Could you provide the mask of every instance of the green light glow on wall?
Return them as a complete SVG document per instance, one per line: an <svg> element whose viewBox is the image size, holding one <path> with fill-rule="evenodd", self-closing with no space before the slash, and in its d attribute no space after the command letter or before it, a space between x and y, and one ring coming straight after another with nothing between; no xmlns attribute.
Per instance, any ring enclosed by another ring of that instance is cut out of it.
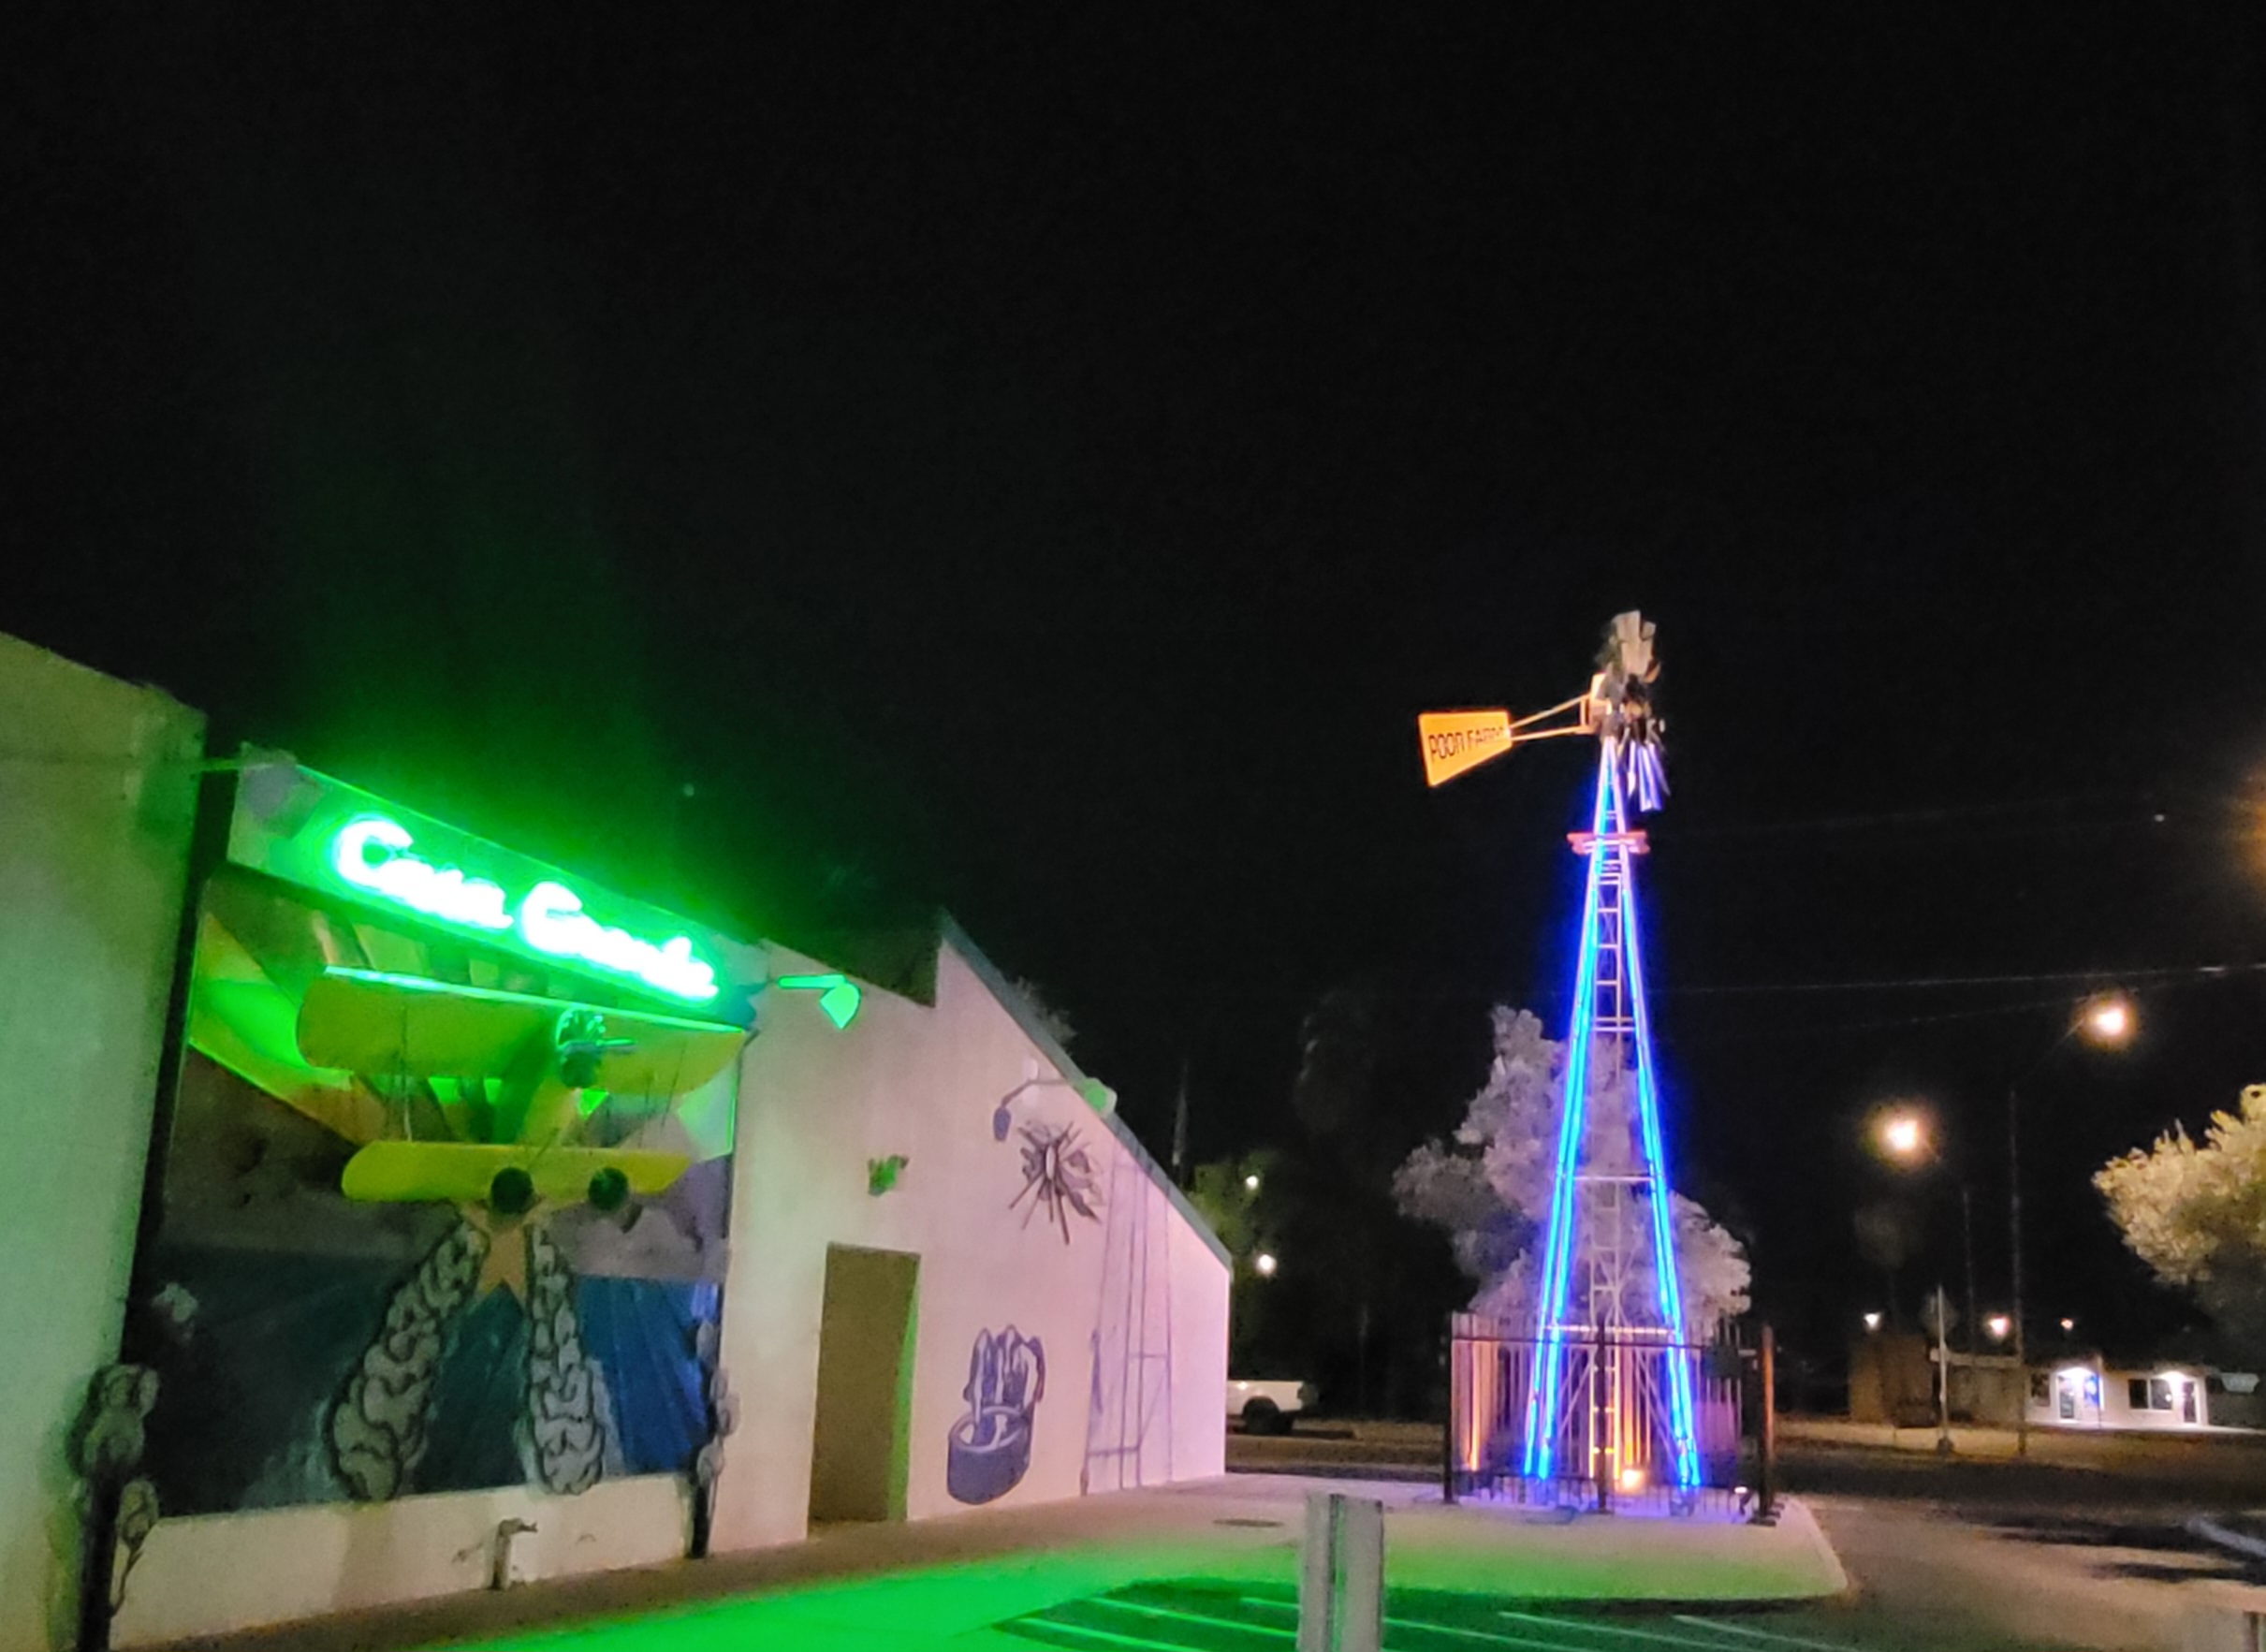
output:
<svg viewBox="0 0 2266 1652"><path fill-rule="evenodd" d="M845 1029L857 1014L862 1002L862 990L856 984L839 972L832 973L781 976L774 984L782 988L818 991L820 1007L838 1029Z"/></svg>
<svg viewBox="0 0 2266 1652"><path fill-rule="evenodd" d="M514 904L503 884L457 867L434 864L415 853L415 834L387 815L363 814L346 823L331 837L326 857L329 870L357 893L388 901L438 922L512 938L538 953L635 981L674 998L695 1003L714 1000L719 990L714 967L694 955L692 940L680 934L657 943L592 918L576 890L554 879L538 880ZM856 1007L855 987L851 988L850 1015Z"/></svg>

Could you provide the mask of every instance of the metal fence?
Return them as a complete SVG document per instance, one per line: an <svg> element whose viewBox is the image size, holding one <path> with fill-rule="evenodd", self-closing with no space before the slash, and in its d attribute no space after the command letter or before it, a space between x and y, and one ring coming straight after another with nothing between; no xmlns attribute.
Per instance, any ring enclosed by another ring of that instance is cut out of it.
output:
<svg viewBox="0 0 2266 1652"><path fill-rule="evenodd" d="M1547 1377L1551 1367L1530 1328L1461 1313L1452 1320L1449 1341L1451 1403L1442 1488L1447 1498L1489 1498L1549 1506L1680 1513L1739 1501L1746 1354L1735 1342L1687 1343L1636 1331L1567 1337L1556 1364L1556 1425L1546 1452L1528 1453L1528 1428L1538 1363ZM1688 1382L1699 1485L1678 1485L1672 1418L1678 1375ZM1548 1474L1528 1475L1529 1465L1547 1459Z"/></svg>

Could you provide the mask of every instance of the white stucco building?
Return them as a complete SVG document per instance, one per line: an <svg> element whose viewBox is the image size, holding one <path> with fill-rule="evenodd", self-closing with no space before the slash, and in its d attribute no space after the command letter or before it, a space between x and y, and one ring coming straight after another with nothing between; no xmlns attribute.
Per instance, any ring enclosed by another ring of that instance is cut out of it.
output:
<svg viewBox="0 0 2266 1652"><path fill-rule="evenodd" d="M815 1524L922 1519L1216 1475L1223 1469L1228 1255L1022 998L952 920L941 919L888 988L762 938L724 935L270 753L200 768L194 713L30 651L0 652L0 697L73 759L12 790L0 866L18 922L0 937L0 1023L45 1082L72 1073L68 1108L19 1098L16 1151L47 1166L0 1215L11 1237L59 1264L17 1278L14 1320L42 1328L0 1352L12 1399L0 1460L0 1645L67 1645L76 1486L61 1453L90 1377L120 1357L156 1373L138 1472L159 1504L110 1630L119 1646L208 1635L528 1579L634 1566L800 1541ZM210 830L190 842L199 783Z"/></svg>
<svg viewBox="0 0 2266 1652"><path fill-rule="evenodd" d="M749 1047L742 1068L732 1268L724 1294L725 1349L744 1406L716 1516L719 1546L749 1546L800 1538L810 1518L923 1518L953 1512L1013 1475L998 1500L1032 1501L1221 1473L1229 1265L1223 1250L1114 1115L1097 1113L1075 1086L1083 1075L956 926L945 927L932 1006L876 994L851 1028L837 1031L811 1000L788 1001ZM971 1443L984 1420L966 1392L985 1338L996 1344L1019 1338L1033 1394L1026 1470L1014 1459L987 1471ZM1084 1156L1089 1216L1033 1180L1047 1156ZM869 1166L902 1158L890 1191L870 1191Z"/></svg>
<svg viewBox="0 0 2266 1652"><path fill-rule="evenodd" d="M0 1202L0 1235L16 1265L0 1273L0 1647L47 1647L71 1634L77 1529L66 1443L93 1370L116 1356L142 1193L143 1172L188 860L203 719L158 692L110 679L4 636L0 639L0 1163L8 1167L8 1196Z"/></svg>
<svg viewBox="0 0 2266 1652"><path fill-rule="evenodd" d="M2060 1366L2034 1367L2029 1378L2028 1420L2032 1425L2068 1428L2193 1432L2212 1427L2208 1375L2200 1368L2176 1367L2135 1367L2068 1361Z"/></svg>

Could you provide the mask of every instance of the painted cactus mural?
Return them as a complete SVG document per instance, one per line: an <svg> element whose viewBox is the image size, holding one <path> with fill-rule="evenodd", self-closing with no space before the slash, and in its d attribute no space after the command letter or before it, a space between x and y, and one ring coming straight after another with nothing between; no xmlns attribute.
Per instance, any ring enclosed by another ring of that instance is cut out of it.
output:
<svg viewBox="0 0 2266 1652"><path fill-rule="evenodd" d="M972 1349L970 1378L964 1395L970 1410L951 1428L947 1466L947 1490L956 1500L969 1504L983 1504L1003 1496L1020 1483L1029 1468L1035 1411L1045 1392L1045 1361L1040 1339L1021 1336L1012 1324L998 1333L979 1331Z"/></svg>
<svg viewBox="0 0 2266 1652"><path fill-rule="evenodd" d="M603 1379L598 1365L587 1356L573 1298L574 1276L549 1234L539 1226L526 1229L529 1270L527 1308L530 1329L527 1378L526 1425L539 1481L547 1490L563 1495L577 1494L596 1483L603 1470L604 1430L597 1389Z"/></svg>
<svg viewBox="0 0 2266 1652"><path fill-rule="evenodd" d="M473 1296L490 1250L490 1236L468 1221L459 1223L389 1299L379 1336L369 1345L329 1419L329 1433L335 1469L354 1498L383 1501L402 1493L425 1451L431 1394L452 1320Z"/></svg>

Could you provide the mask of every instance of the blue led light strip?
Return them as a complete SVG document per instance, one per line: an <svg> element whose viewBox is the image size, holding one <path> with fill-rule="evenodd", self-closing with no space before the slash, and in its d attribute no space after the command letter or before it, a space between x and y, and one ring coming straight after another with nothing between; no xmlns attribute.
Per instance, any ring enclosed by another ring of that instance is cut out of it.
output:
<svg viewBox="0 0 2266 1652"><path fill-rule="evenodd" d="M1644 979L1636 895L1626 845L1615 850L1620 857L1621 939L1635 1030L1639 1105L1653 1230L1659 1309L1673 1343L1683 1340L1685 1329L1677 1254L1674 1248L1670 1196ZM1699 1485L1700 1474L1693 1423L1692 1376L1689 1355L1672 1346L1668 1353L1671 1424L1676 1484L1687 1490Z"/></svg>
<svg viewBox="0 0 2266 1652"><path fill-rule="evenodd" d="M1685 1331L1655 1068L1643 976L1639 923L1629 847L1620 840L1629 829L1611 741L1601 752L1572 1019L1569 1031L1562 1116L1547 1226L1537 1325L1538 1351L1529 1389L1522 1472L1529 1478L1550 1478L1554 1471L1577 1200L1576 1185L1594 1039L1599 934L1606 853L1615 855L1623 974L1634 1027L1639 1111L1660 1315L1671 1343L1666 1352L1674 1478L1685 1490L1700 1483L1689 1358L1675 1345Z"/></svg>
<svg viewBox="0 0 2266 1652"><path fill-rule="evenodd" d="M1528 1478L1550 1478L1553 1472L1559 1405L1558 1382L1563 1358L1565 1302L1572 1246L1571 1230L1575 1209L1575 1177L1586 1117L1588 1070L1593 1031L1598 926L1601 894L1602 855L1593 852L1588 857L1571 1026L1568 1035L1563 1104L1544 1251L1543 1286L1538 1308L1537 1338L1540 1343L1529 1389L1522 1472ZM1614 796L1614 746L1602 741L1591 830L1595 836L1606 832L1608 799Z"/></svg>

